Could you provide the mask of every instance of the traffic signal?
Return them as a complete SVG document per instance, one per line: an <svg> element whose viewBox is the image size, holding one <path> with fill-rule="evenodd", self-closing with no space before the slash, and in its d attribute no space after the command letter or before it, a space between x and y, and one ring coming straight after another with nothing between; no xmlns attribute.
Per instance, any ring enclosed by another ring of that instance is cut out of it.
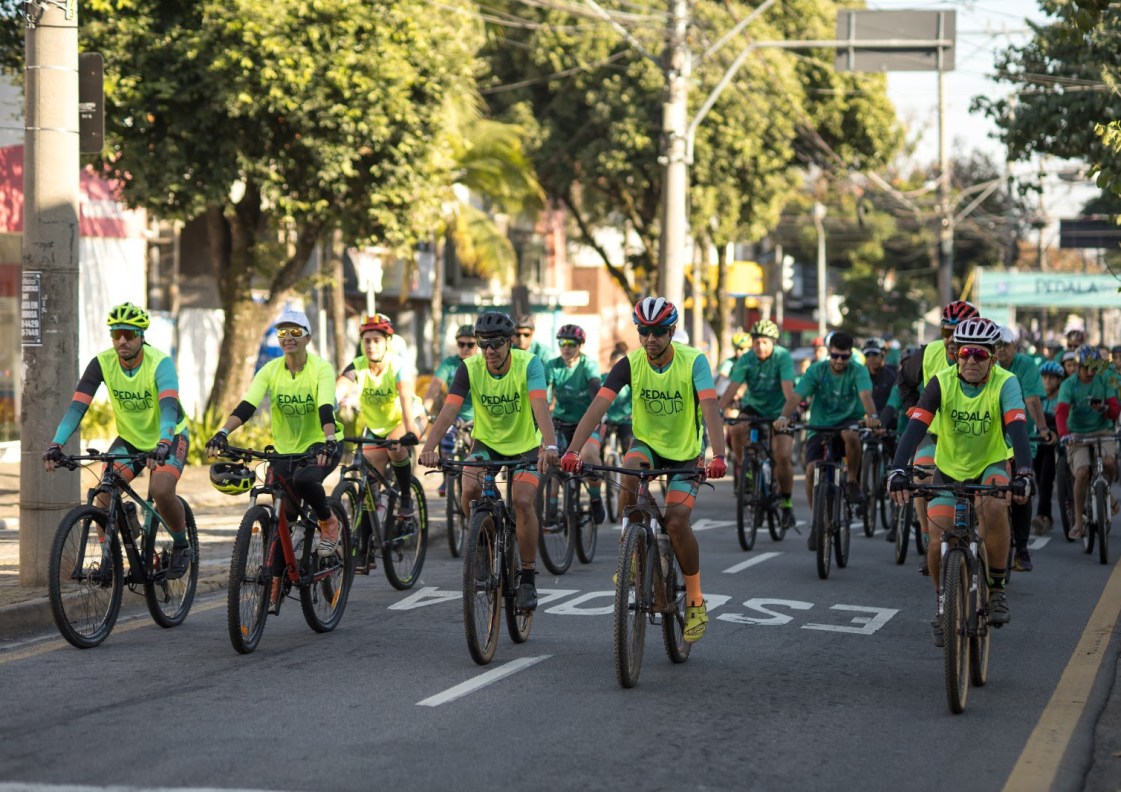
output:
<svg viewBox="0 0 1121 792"><path fill-rule="evenodd" d="M789 255L785 255L782 260L781 265L781 279L782 291L787 292L792 291L794 286L794 261L793 257Z"/></svg>

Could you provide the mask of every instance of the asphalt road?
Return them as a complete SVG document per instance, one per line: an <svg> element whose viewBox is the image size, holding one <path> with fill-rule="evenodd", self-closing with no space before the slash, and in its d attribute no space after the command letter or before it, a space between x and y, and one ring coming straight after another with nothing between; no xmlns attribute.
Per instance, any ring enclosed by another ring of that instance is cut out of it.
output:
<svg viewBox="0 0 1121 792"><path fill-rule="evenodd" d="M971 690L965 714L952 716L945 701L942 652L932 644L933 589L913 554L899 567L881 533L870 539L854 531L850 564L820 581L802 532L776 544L764 531L752 553L743 552L736 541L730 483L702 492L695 516L711 625L682 666L668 662L657 630L649 630L638 687L625 691L616 683L612 655L611 576L615 567L616 533L604 526L596 559L559 577L539 575L541 602L528 643L516 645L503 633L495 660L485 668L472 663L465 646L459 590L461 567L448 553L440 524L435 522L422 579L411 592L392 590L380 570L356 579L342 623L332 634L312 633L294 600L269 619L259 648L249 656L236 655L227 638L224 590L201 595L184 626L162 631L144 613L123 617L106 643L90 651L75 650L52 634L0 647L0 674L8 716L0 727L0 790L53 789L57 785L284 790L453 789L614 789L987 790L1024 787L1017 779L1053 779L1039 788L1084 789L1093 754L1093 732L1109 691L1118 647L1109 646L1101 674L1089 674L1084 692L1055 711L1052 695L1078 671L1079 645L1112 572L1057 533L1033 539L1036 572L1015 574L1010 590L1011 624L994 633L988 685ZM1041 718L1058 752L1035 749ZM800 518L807 515L799 482L794 499Z"/></svg>

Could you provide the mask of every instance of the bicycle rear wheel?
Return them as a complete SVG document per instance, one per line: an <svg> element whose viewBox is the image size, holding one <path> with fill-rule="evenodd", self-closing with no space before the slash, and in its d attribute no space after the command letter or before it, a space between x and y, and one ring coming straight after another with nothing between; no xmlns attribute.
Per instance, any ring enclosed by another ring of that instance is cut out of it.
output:
<svg viewBox="0 0 1121 792"><path fill-rule="evenodd" d="M239 527L232 553L227 598L227 621L229 637L236 651L243 654L252 652L260 641L267 617L272 579L271 556L265 557L272 548L273 526L270 512L264 506L253 506L247 511Z"/></svg>
<svg viewBox="0 0 1121 792"><path fill-rule="evenodd" d="M831 525L833 510L832 502L834 495L831 487L823 478L815 487L811 529L814 533L816 554L816 564L819 578L827 579L830 572L833 551L831 545L832 529Z"/></svg>
<svg viewBox="0 0 1121 792"><path fill-rule="evenodd" d="M985 685L987 681L991 632L987 620L988 605L990 593L987 576L988 572L984 546L982 542L979 546L977 562L977 577L978 583L971 611L973 615L969 627L970 679L973 686L978 687Z"/></svg>
<svg viewBox="0 0 1121 792"><path fill-rule="evenodd" d="M347 603L353 572L350 544L350 533L347 517L338 500L331 500L330 507L339 524L338 541L334 553L326 557L320 557L316 551L317 542L313 540L310 547L305 544L304 558L300 559L301 578L305 569L311 570L311 579L299 587L301 606L307 625L317 632L328 632L334 630L341 619ZM318 538L320 530L317 523L313 536Z"/></svg>
<svg viewBox="0 0 1121 792"><path fill-rule="evenodd" d="M447 536L449 548L452 557L458 558L462 554L467 517L462 508L462 480L459 471L447 473L445 495L445 511L447 527Z"/></svg>
<svg viewBox="0 0 1121 792"><path fill-rule="evenodd" d="M634 687L639 677L644 646L647 611L652 601L652 594L645 589L647 579L646 568L650 556L646 543L646 526L642 524L630 524L625 532L619 551L615 582L613 639L616 675L620 685L625 688Z"/></svg>
<svg viewBox="0 0 1121 792"><path fill-rule="evenodd" d="M515 535L512 529L507 535L503 552L502 594L508 634L514 643L523 643L529 638L535 611L524 611L516 609L516 593L521 580L521 563Z"/></svg>
<svg viewBox="0 0 1121 792"><path fill-rule="evenodd" d="M1066 455L1064 451L1060 450L1057 455L1055 480L1057 493L1057 507L1064 536L1068 541L1074 541L1070 536L1070 532L1073 525L1074 506L1073 501L1073 491L1069 468L1066 462Z"/></svg>
<svg viewBox="0 0 1121 792"><path fill-rule="evenodd" d="M103 544L98 537L107 531L107 513L91 504L74 508L60 522L53 541L49 563L49 598L53 617L61 635L76 648L92 648L105 640L112 630L120 609L123 587L123 565L119 538L114 534L111 544Z"/></svg>
<svg viewBox="0 0 1121 792"><path fill-rule="evenodd" d="M421 483L414 475L410 480L410 489L413 511L412 518L403 519L397 518L395 497L391 495L388 506L385 542L382 552L385 572L388 581L396 590L406 590L411 588L419 578L426 556L428 529L428 514L426 497Z"/></svg>
<svg viewBox="0 0 1121 792"><path fill-rule="evenodd" d="M472 515L465 539L463 554L462 598L466 641L470 655L477 664L484 665L492 661L497 645L499 625L500 574L496 556L496 528L493 516L490 512L482 511Z"/></svg>
<svg viewBox="0 0 1121 792"><path fill-rule="evenodd" d="M759 503L756 499L757 482L759 478L754 459L745 459L742 476L739 480L736 489L737 508L736 512L737 534L740 546L745 551L751 551L754 546L757 532L757 528L754 516L759 507Z"/></svg>
<svg viewBox="0 0 1121 792"><path fill-rule="evenodd" d="M594 558L598 540L598 525L594 522L591 512L591 494L583 480L579 478L571 478L565 483L567 494L565 501L565 508L570 533L575 539L574 543L577 556L582 563L591 563Z"/></svg>
<svg viewBox="0 0 1121 792"><path fill-rule="evenodd" d="M183 498L179 497L185 516L185 527L188 541L193 553L193 558L187 572L177 579L169 580L166 575L172 555L174 542L169 529L165 523L157 520L151 528L151 534L145 536L143 552L150 576L144 586L145 599L152 618L160 627L169 628L177 626L183 622L189 612L196 592L200 563L199 545L195 520L192 510Z"/></svg>
<svg viewBox="0 0 1121 792"><path fill-rule="evenodd" d="M913 500L909 500L902 506L893 505L893 521L896 529L894 553L895 562L898 566L904 564L907 555L914 509Z"/></svg>
<svg viewBox="0 0 1121 792"><path fill-rule="evenodd" d="M1104 481L1099 481L1094 487L1095 510L1098 516L1096 522L1098 533L1097 539L1099 560L1101 564L1108 564L1108 535L1112 520L1109 487Z"/></svg>
<svg viewBox="0 0 1121 792"><path fill-rule="evenodd" d="M838 568L846 568L849 560L851 540L851 529L853 505L847 499L844 494L844 483L836 490L834 496L834 506L833 541L837 564Z"/></svg>
<svg viewBox="0 0 1121 792"><path fill-rule="evenodd" d="M874 446L866 450L862 460L861 473L861 485L865 500L861 510L865 536L872 537L876 533L878 512L877 507L877 481L880 464L878 446Z"/></svg>
<svg viewBox="0 0 1121 792"><path fill-rule="evenodd" d="M686 602L686 592L682 576L675 557L671 551L665 583L667 596L673 604L672 613L664 613L662 617L663 641L667 655L672 662L676 664L685 662L688 658L692 644L684 640L683 636Z"/></svg>
<svg viewBox="0 0 1121 792"><path fill-rule="evenodd" d="M556 575L563 575L572 564L575 537L570 529L566 514L569 505L564 503L565 493L563 472L555 468L545 474L537 490L536 503L539 520L539 548L543 563L550 572Z"/></svg>
<svg viewBox="0 0 1121 792"><path fill-rule="evenodd" d="M963 551L959 549L951 549L942 562L943 601L942 626L944 640L944 661L945 685L949 707L953 713L958 714L964 711L969 688L970 673L970 654L967 647L969 590L968 570Z"/></svg>

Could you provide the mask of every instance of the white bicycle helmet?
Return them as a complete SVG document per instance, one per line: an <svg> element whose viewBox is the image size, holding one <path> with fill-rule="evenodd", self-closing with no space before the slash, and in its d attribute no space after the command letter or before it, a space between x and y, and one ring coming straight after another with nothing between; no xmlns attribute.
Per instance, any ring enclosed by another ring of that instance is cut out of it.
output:
<svg viewBox="0 0 1121 792"><path fill-rule="evenodd" d="M962 321L956 325L953 335L953 341L959 345L972 345L993 348L1001 341L1001 328L996 323L989 319L978 317L973 317Z"/></svg>

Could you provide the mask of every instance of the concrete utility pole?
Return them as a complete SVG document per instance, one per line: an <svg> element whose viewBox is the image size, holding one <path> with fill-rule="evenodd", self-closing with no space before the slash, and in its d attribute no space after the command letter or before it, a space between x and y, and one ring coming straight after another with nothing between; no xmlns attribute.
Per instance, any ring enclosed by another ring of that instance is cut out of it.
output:
<svg viewBox="0 0 1121 792"><path fill-rule="evenodd" d="M691 73L692 55L687 43L687 33L689 18L688 0L673 0L668 35L665 98L663 106L663 154L660 161L664 165L662 238L659 254L659 294L680 308L683 304L688 224L687 212L688 166L687 148L688 110L687 104ZM702 310L701 300L695 299L694 310Z"/></svg>
<svg viewBox="0 0 1121 792"><path fill-rule="evenodd" d="M954 300L953 289L953 253L954 225L953 208L951 204L951 176L946 124L945 70L943 66L944 49L940 47L937 51L938 70L939 166L940 202L942 214L939 232L939 247L940 253L938 279L937 278L940 302L945 305ZM944 21L940 16L938 38L942 38Z"/></svg>
<svg viewBox="0 0 1121 792"><path fill-rule="evenodd" d="M22 376L20 495L20 584L26 586L46 586L50 547L61 516L79 501L80 477L63 469L49 476L43 471L41 456L69 402L78 373L77 359L79 259L79 94L77 3L39 0L27 3L25 96L24 209L21 262L23 287L22 304ZM68 445L69 452L77 451L77 435Z"/></svg>
<svg viewBox="0 0 1121 792"><path fill-rule="evenodd" d="M818 305L818 334L823 340L826 334L827 312L827 275L826 240L823 222L827 212L825 205L819 202L815 202L813 210L813 218L817 233L817 283Z"/></svg>

